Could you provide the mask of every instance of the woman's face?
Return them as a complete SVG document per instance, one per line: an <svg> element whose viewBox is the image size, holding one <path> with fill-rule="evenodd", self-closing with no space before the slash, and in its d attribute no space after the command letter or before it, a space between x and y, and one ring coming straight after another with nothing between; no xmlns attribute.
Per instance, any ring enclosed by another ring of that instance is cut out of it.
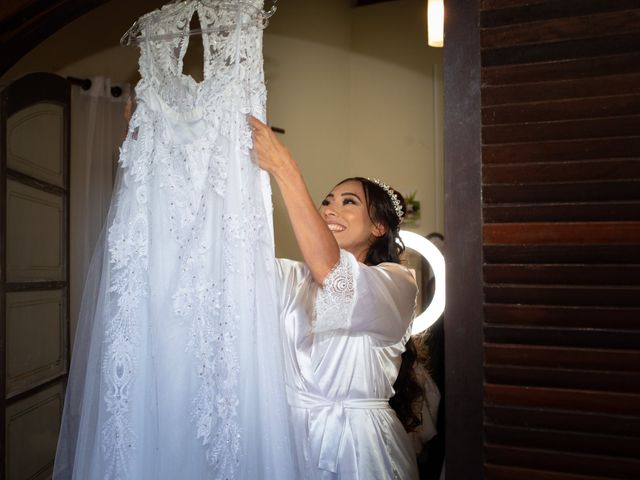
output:
<svg viewBox="0 0 640 480"><path fill-rule="evenodd" d="M382 235L385 229L381 226L373 224L369 216L365 198L364 188L359 181L348 181L335 187L325 198L320 207L319 212L336 239L339 247L353 254L359 261L363 262L374 237Z"/></svg>

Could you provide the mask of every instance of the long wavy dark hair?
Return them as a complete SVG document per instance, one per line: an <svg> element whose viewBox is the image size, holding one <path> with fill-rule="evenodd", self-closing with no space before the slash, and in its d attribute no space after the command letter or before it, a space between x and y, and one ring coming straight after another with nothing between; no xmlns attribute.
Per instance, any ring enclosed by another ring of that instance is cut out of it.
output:
<svg viewBox="0 0 640 480"><path fill-rule="evenodd" d="M357 181L362 184L369 216L373 224L380 224L384 226L385 233L373 241L370 246L364 263L368 265L375 265L385 262L400 263L400 257L406 248L399 236L400 219L396 213L394 205L389 194L378 184L366 178L360 177L352 177L341 181L339 185L349 181ZM421 360L421 355L413 338L406 343L398 376L394 384L395 395L389 400L390 405L394 410L407 432L413 431L422 424L421 411L421 406L424 396L424 387L417 377L416 372L417 365ZM392 189L400 202L403 212L406 212L406 202L398 191Z"/></svg>

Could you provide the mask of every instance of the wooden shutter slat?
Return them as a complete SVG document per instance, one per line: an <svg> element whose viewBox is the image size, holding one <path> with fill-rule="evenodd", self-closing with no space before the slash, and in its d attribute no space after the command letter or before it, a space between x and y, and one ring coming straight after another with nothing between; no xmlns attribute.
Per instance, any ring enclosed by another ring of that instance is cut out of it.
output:
<svg viewBox="0 0 640 480"><path fill-rule="evenodd" d="M506 8L510 7L528 5L536 3L542 3L546 0L480 0L480 7L482 11L496 9Z"/></svg>
<svg viewBox="0 0 640 480"><path fill-rule="evenodd" d="M637 70L623 74L609 74L598 77L593 77L557 80L551 80L528 83L501 85L486 85L482 87L482 107L502 105L527 104L535 102L589 98L607 96L628 95L640 93L638 82L640 75ZM603 85L606 85L606 90L603 90Z"/></svg>
<svg viewBox="0 0 640 480"><path fill-rule="evenodd" d="M569 20L573 17L598 13L602 12L632 9L637 7L635 0L591 0L587 2L579 0L549 0L545 1L501 0L495 0L489 1L481 0L481 11L480 22L482 27L486 27L536 22L549 19L565 19Z"/></svg>
<svg viewBox="0 0 640 480"><path fill-rule="evenodd" d="M495 445L488 445L484 448L487 462L547 470L587 475L592 474L609 476L609 478L631 480L637 479L640 474L640 461L634 459L597 455L588 455L575 453L554 451L555 450L511 447Z"/></svg>
<svg viewBox="0 0 640 480"><path fill-rule="evenodd" d="M483 231L484 244L577 244L609 244L613 245L620 244L640 244L640 222L631 222L578 222L556 223L537 222L521 223L507 223L485 224Z"/></svg>
<svg viewBox="0 0 640 480"><path fill-rule="evenodd" d="M533 469L515 467L488 463L485 466L485 478L488 480L611 480L609 476L602 476L584 475L561 473L553 471L531 470Z"/></svg>
<svg viewBox="0 0 640 480"><path fill-rule="evenodd" d="M640 158L640 137L633 137L605 138L571 140L527 142L510 144L484 145L482 149L485 164L528 163L588 160L627 158L635 159Z"/></svg>
<svg viewBox="0 0 640 480"><path fill-rule="evenodd" d="M587 39L574 39L552 43L516 46L508 46L500 48L481 49L481 60L484 66L523 64L535 63L540 61L561 60L575 58L610 55L623 52L630 53L640 51L640 33L627 33Z"/></svg>
<svg viewBox="0 0 640 480"><path fill-rule="evenodd" d="M597 455L617 456L635 458L640 458L640 443L637 437L607 435L603 434L593 434L582 432L567 432L555 430L523 428L490 424L485 424L485 430L488 443L512 445L518 447L545 449L581 453L593 453Z"/></svg>
<svg viewBox="0 0 640 480"><path fill-rule="evenodd" d="M603 92L607 96L592 97L564 100L553 100L536 102L500 105L483 107L481 111L483 125L514 125L527 123L588 118L596 118L633 115L640 111L640 94L625 94L613 96Z"/></svg>
<svg viewBox="0 0 640 480"><path fill-rule="evenodd" d="M640 201L634 202L596 202L533 204L488 205L483 208L483 220L488 223L531 222L581 222L592 221L596 222L616 220L621 221L640 221Z"/></svg>
<svg viewBox="0 0 640 480"><path fill-rule="evenodd" d="M496 304L486 303L484 307L485 324L551 327L564 328L568 327L587 328L609 328L622 330L640 328L640 308L585 306L553 306Z"/></svg>
<svg viewBox="0 0 640 480"><path fill-rule="evenodd" d="M635 10L618 10L613 12L597 13L578 16L573 16L569 19L561 18L555 18L520 24L482 28L480 33L483 47L487 48L546 43L562 40L581 38L582 39L608 35L613 31L620 33L628 33L640 29L640 14Z"/></svg>
<svg viewBox="0 0 640 480"><path fill-rule="evenodd" d="M638 159L605 159L581 161L574 161L542 162L523 164L514 163L492 164L483 166L483 181L487 184L509 184L546 182L553 183L559 182L566 183L570 181L577 182L593 181L632 180L640 177L640 154ZM580 189L580 184L575 187Z"/></svg>
<svg viewBox="0 0 640 480"><path fill-rule="evenodd" d="M565 346L587 348L614 349L640 349L640 328L621 330L609 328L603 328L599 329L579 327L538 327L506 325L486 325L484 330L486 342L508 344L535 345Z"/></svg>
<svg viewBox="0 0 640 480"><path fill-rule="evenodd" d="M483 267L485 282L493 284L501 283L506 284L530 284L613 285L631 285L640 286L640 265L594 265L548 264L488 264ZM637 323L640 328L640 315Z"/></svg>
<svg viewBox="0 0 640 480"><path fill-rule="evenodd" d="M485 406L485 423L490 424L541 429L548 429L569 432L596 432L600 434L640 439L640 417L615 414L611 415L603 413L531 408L523 407L490 405Z"/></svg>
<svg viewBox="0 0 640 480"><path fill-rule="evenodd" d="M486 401L495 404L572 410L640 416L640 394L595 391L589 390L578 390L553 388L513 386L509 385L485 384L484 388Z"/></svg>
<svg viewBox="0 0 640 480"><path fill-rule="evenodd" d="M486 364L543 367L567 369L586 369L604 371L619 371L636 372L640 371L640 352L636 350L625 350L569 347L527 345L520 345L485 343L484 348L484 358Z"/></svg>
<svg viewBox="0 0 640 480"><path fill-rule="evenodd" d="M485 301L493 303L532 304L537 305L580 305L603 306L617 306L640 307L640 288L636 287L594 286L582 286L546 285L542 286L532 285L490 285L484 287Z"/></svg>
<svg viewBox="0 0 640 480"><path fill-rule="evenodd" d="M640 393L640 372L628 372L586 370L551 368L510 366L486 364L485 369L485 381L492 384L500 384L539 387L558 388L565 388L577 390L597 390L632 393Z"/></svg>
<svg viewBox="0 0 640 480"><path fill-rule="evenodd" d="M511 144L521 142L525 143L535 141L557 141L581 139L601 138L632 137L640 135L640 115L630 115L622 117L615 117L584 119L561 120L504 125L490 125L482 128L482 137L484 145L495 144Z"/></svg>
<svg viewBox="0 0 640 480"><path fill-rule="evenodd" d="M529 84L534 83L576 79L588 77L601 77L607 75L617 75L636 72L640 71L640 53L622 53L603 57L591 57L558 61L540 62L535 64L525 65L486 67L481 70L482 86L505 86L515 84ZM585 92L591 96L597 95L599 89L594 92Z"/></svg>
<svg viewBox="0 0 640 480"><path fill-rule="evenodd" d="M488 263L549 263L553 262L564 263L586 263L599 264L622 263L640 263L640 244L596 245L580 244L574 245L553 245L541 244L539 245L486 245L483 249L484 260Z"/></svg>
<svg viewBox="0 0 640 480"><path fill-rule="evenodd" d="M513 202L534 203L561 202L592 202L640 200L640 180L622 180L538 183L483 184L483 198L485 205Z"/></svg>

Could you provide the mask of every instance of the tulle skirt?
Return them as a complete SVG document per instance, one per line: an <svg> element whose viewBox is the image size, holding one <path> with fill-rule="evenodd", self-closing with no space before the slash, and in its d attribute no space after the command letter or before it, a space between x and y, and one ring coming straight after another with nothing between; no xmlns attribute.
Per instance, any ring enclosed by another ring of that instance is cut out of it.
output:
<svg viewBox="0 0 640 480"><path fill-rule="evenodd" d="M108 218L87 277L75 341L54 473L56 479L261 479L296 478L284 385L280 331L275 293L273 240L269 179L250 158L247 140L251 138L243 113L231 112L236 129L227 129L204 116L204 134L180 136L195 129L167 129L167 124L180 125L181 118L168 118L142 93L121 151L120 170Z"/></svg>

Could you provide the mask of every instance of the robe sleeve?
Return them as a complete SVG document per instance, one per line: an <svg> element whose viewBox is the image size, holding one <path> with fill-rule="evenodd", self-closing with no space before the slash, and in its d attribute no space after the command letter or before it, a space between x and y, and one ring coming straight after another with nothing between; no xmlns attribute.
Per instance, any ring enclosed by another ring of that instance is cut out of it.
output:
<svg viewBox="0 0 640 480"><path fill-rule="evenodd" d="M368 266L358 262L352 254L341 249L340 261L328 275L317 294L313 332L318 333L333 330L345 330L355 333L365 333L385 342L396 343L403 338L413 318L417 292L417 286L414 278L410 271L401 265L393 263L385 263L375 266Z"/></svg>
<svg viewBox="0 0 640 480"><path fill-rule="evenodd" d="M304 278L306 274L307 268L303 263L287 259L276 258L276 289L279 299L279 305L281 309L288 309L297 290L298 285Z"/></svg>

